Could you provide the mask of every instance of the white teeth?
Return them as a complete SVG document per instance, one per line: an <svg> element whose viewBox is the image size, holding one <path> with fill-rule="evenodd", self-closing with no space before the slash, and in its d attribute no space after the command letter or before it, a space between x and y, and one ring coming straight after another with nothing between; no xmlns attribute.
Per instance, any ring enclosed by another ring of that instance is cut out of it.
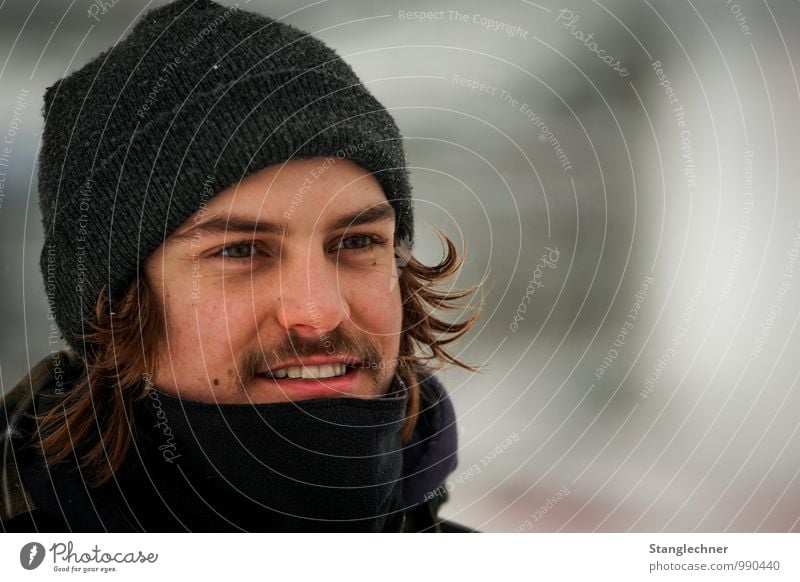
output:
<svg viewBox="0 0 800 582"><path fill-rule="evenodd" d="M290 367L277 370L271 373L273 377L278 379L287 377L293 379L299 378L308 379L312 379L329 378L343 375L346 371L346 365L342 363L335 363L326 365L314 366Z"/></svg>

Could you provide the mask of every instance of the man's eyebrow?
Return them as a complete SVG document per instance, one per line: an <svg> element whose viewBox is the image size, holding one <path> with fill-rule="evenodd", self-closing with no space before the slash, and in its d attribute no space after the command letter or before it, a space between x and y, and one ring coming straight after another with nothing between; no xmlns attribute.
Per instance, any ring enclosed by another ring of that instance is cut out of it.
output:
<svg viewBox="0 0 800 582"><path fill-rule="evenodd" d="M285 223L279 223L263 220L252 220L251 218L232 215L224 215L220 216L213 216L202 222L198 222L182 234L174 234L171 238L175 242L193 239L204 234L236 234L240 233L251 234L269 234L277 236L284 236L289 233L289 225ZM351 228L357 226L380 222L391 221L395 220L395 210L388 201L336 218L328 227L335 230Z"/></svg>
<svg viewBox="0 0 800 582"><path fill-rule="evenodd" d="M330 228L336 230L349 228L362 225L380 222L393 221L395 218L395 210L388 201L373 205L368 208L337 218L330 224Z"/></svg>
<svg viewBox="0 0 800 582"><path fill-rule="evenodd" d="M263 221L255 221L250 218L231 215L213 216L205 221L196 223L184 233L172 235L171 239L175 242L194 239L205 234L231 234L244 233L251 234L262 233L280 236L289 231L286 224Z"/></svg>

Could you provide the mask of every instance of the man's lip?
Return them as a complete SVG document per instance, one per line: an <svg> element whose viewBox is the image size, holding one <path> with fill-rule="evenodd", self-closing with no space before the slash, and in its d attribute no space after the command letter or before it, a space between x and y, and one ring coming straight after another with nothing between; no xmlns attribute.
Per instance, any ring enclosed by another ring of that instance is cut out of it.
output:
<svg viewBox="0 0 800 582"><path fill-rule="evenodd" d="M259 372L259 374L269 374L276 371L292 367L303 367L318 366L330 364L345 364L351 367L361 367L361 363L354 358L347 356L317 356L296 361L283 363L273 368L268 368Z"/></svg>
<svg viewBox="0 0 800 582"><path fill-rule="evenodd" d="M357 382L362 371L359 367L347 370L344 375L330 378L310 379L272 378L262 374L258 375L258 379L271 383L291 398L318 397L333 397L347 395L353 393Z"/></svg>

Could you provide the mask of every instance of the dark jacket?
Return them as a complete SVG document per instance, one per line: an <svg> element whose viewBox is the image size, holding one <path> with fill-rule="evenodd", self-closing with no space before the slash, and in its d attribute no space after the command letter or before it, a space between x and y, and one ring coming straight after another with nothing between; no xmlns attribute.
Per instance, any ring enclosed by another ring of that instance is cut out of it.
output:
<svg viewBox="0 0 800 582"><path fill-rule="evenodd" d="M0 400L0 526L4 532L64 532L68 531L107 532L147 531L148 515L141 515L142 507L157 507L145 501L139 504L135 518L131 519L130 490L119 496L121 477L108 485L93 489L85 482L74 459L49 468L45 466L37 449L31 444L36 434L33 412L46 405L59 387L76 385L84 373L84 365L73 351L61 351L58 358L48 356L31 369L30 373ZM470 530L438 518L438 509L448 499L444 481L455 468L457 445L454 410L445 390L436 378L430 374L421 384L421 412L411 441L404 450L402 506L407 508L402 519L402 530L408 532L466 532ZM55 370L55 361L61 366Z"/></svg>

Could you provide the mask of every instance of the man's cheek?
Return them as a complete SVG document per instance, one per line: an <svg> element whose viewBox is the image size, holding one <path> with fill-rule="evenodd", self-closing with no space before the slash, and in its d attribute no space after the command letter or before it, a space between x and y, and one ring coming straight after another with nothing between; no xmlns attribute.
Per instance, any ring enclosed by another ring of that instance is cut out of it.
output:
<svg viewBox="0 0 800 582"><path fill-rule="evenodd" d="M234 354L241 350L235 330L238 326L226 316L223 303L209 302L186 304L181 320L171 327L170 350L177 381L196 398L203 400L213 386L225 387L230 379L229 371L236 368Z"/></svg>
<svg viewBox="0 0 800 582"><path fill-rule="evenodd" d="M399 333L402 322L402 310L400 292L398 286L389 292L373 287L371 293L362 295L357 301L360 305L360 311L365 321L365 326L374 333L387 334Z"/></svg>
<svg viewBox="0 0 800 582"><path fill-rule="evenodd" d="M211 352L225 349L227 354L229 344L237 342L237 337L253 327L252 307L232 299L224 301L219 300L215 301L202 302L194 305L190 320L186 323L193 331L193 335L196 343L202 344L204 352Z"/></svg>

